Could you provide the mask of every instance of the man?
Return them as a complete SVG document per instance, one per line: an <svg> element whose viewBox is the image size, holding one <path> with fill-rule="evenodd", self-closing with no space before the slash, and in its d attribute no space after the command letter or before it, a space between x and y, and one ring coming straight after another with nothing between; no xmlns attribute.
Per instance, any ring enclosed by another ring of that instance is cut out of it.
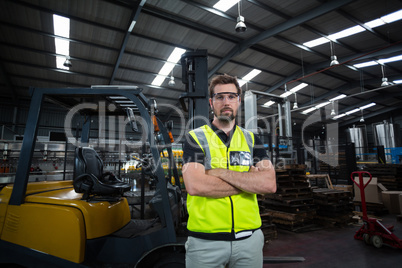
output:
<svg viewBox="0 0 402 268"><path fill-rule="evenodd" d="M189 132L186 137L186 141L183 147L183 177L188 194L187 201L187 206L189 217L187 225L189 236L186 245L186 267L192 268L197 267L262 267L263 263L262 251L264 243L264 236L260 229L261 221L256 194L274 193L276 189L275 171L259 139L250 132L236 125L235 120L241 101L241 90L236 78L228 75L221 75L214 78L211 82L209 90L210 97L209 101L214 114L212 122ZM255 159L257 164L252 164Z"/></svg>

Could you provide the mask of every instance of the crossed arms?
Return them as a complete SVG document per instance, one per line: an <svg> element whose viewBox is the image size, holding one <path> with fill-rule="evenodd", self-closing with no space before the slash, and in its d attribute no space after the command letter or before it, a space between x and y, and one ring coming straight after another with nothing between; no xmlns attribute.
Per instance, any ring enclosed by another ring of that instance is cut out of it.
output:
<svg viewBox="0 0 402 268"><path fill-rule="evenodd" d="M217 169L205 170L204 165L194 162L186 163L183 167L183 177L186 187L187 192L192 195L207 197L218 198L229 196L244 192L259 194L273 193L276 192L276 178L274 168L270 160L262 160L254 166L251 166L249 172L239 172L226 169Z"/></svg>

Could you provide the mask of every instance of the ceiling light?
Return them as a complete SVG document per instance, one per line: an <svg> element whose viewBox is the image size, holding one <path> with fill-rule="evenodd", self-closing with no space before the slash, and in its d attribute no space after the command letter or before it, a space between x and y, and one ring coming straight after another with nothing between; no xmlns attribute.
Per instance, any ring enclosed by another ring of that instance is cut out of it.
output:
<svg viewBox="0 0 402 268"><path fill-rule="evenodd" d="M72 67L72 63L71 63L69 55L68 57L67 55L66 59L63 64L64 67L71 68Z"/></svg>
<svg viewBox="0 0 402 268"><path fill-rule="evenodd" d="M402 82L402 80L394 80L393 83L397 84L401 84Z"/></svg>
<svg viewBox="0 0 402 268"><path fill-rule="evenodd" d="M294 104L293 109L297 109L298 108L297 99L297 95L298 94L294 93L295 97L295 100Z"/></svg>
<svg viewBox="0 0 402 268"><path fill-rule="evenodd" d="M175 77L171 76L169 81L168 84L170 86L175 86L175 83L174 78Z"/></svg>
<svg viewBox="0 0 402 268"><path fill-rule="evenodd" d="M213 7L214 8L223 11L221 12L225 12L236 4L239 0L220 0L220 1L216 3Z"/></svg>
<svg viewBox="0 0 402 268"><path fill-rule="evenodd" d="M332 105L331 114L331 116L335 116L336 114L334 105L334 101L331 101Z"/></svg>
<svg viewBox="0 0 402 268"><path fill-rule="evenodd" d="M247 28L245 24L245 20L244 17L239 15L237 18L237 23L235 27L236 32L245 32Z"/></svg>
<svg viewBox="0 0 402 268"><path fill-rule="evenodd" d="M387 78L383 77L385 78L382 78L381 88L382 87L384 87L390 85L390 83L389 83Z"/></svg>
<svg viewBox="0 0 402 268"><path fill-rule="evenodd" d="M365 121L363 114L363 110L361 110L362 117L361 115L360 122L362 123L366 122Z"/></svg>
<svg viewBox="0 0 402 268"><path fill-rule="evenodd" d="M389 84L388 80L385 76L385 71L384 67L385 69L384 65L381 65L382 75L382 80L381 87L388 86Z"/></svg>
<svg viewBox="0 0 402 268"><path fill-rule="evenodd" d="M173 74L173 70L172 68L170 79L168 83L168 85L173 87L174 85L175 87L175 83Z"/></svg>
<svg viewBox="0 0 402 268"><path fill-rule="evenodd" d="M334 55L330 57L332 58L331 59L330 66L338 65L339 63L337 59L337 57L338 56Z"/></svg>
<svg viewBox="0 0 402 268"><path fill-rule="evenodd" d="M330 66L338 65L339 63L337 59L337 56L333 54L335 53L334 50L333 43L331 40L330 44L331 54L331 59Z"/></svg>
<svg viewBox="0 0 402 268"><path fill-rule="evenodd" d="M237 23L235 27L236 32L245 32L247 28L245 24L245 20L243 16L242 17L240 13L241 5L241 1L242 0L238 1L238 12Z"/></svg>

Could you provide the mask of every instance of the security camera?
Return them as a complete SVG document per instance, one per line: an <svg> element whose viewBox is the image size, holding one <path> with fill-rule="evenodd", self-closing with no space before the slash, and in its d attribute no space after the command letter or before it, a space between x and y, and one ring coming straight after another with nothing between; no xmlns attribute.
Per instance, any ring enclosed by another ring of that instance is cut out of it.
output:
<svg viewBox="0 0 402 268"><path fill-rule="evenodd" d="M236 32L242 32L246 31L247 28L244 22L244 17L239 15L237 18L237 23L235 28Z"/></svg>

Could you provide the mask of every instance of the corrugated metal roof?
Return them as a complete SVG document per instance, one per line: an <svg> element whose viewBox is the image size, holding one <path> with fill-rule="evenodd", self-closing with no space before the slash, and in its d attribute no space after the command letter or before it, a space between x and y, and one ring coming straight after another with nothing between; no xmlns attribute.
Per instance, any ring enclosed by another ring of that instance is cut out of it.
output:
<svg viewBox="0 0 402 268"><path fill-rule="evenodd" d="M49 0L3 0L0 4L0 97L12 101L19 98L29 98L28 91L29 86L46 87L80 87L110 83L139 85L146 96L156 98L158 102L179 106L178 98L185 88L181 81L181 67L178 63L173 71L176 83L174 87L168 86L168 79L159 87L149 86L175 46L189 50L208 49L208 70L214 74L227 73L241 78L255 67L263 72L248 84L248 88L278 94L283 93L285 84L296 79L311 85L298 92L299 107L307 106L341 93L352 94L363 89L367 91L380 87L382 74L379 64L356 71L345 66L369 60L376 60L402 54L402 20L381 26L334 42L334 51L341 65L329 69L331 52L329 42L305 51L301 47L303 43L380 17L402 8L402 2L397 0L367 0L345 1L344 5L335 7L340 1L291 0L277 1L243 0L241 12L248 28L245 33L236 33L234 29L238 12L236 5L224 13L211 8L216 1L194 0L148 0L142 8L135 26L124 47L125 35L140 1L80 0L53 1ZM52 14L69 17L71 21L70 32L70 53L73 66L67 72L56 69ZM340 103L341 108L351 107L369 99L375 99L378 105L365 111L365 117L372 111L377 113L391 104L397 109L401 106L400 85L381 91L351 98ZM390 81L402 79L402 61L385 64L386 74ZM271 114L275 108L266 109L259 106L258 113L262 116ZM239 51L227 60L229 53L233 49ZM123 46L122 60L117 60ZM263 97L258 103L265 103ZM170 114L167 107L164 114Z"/></svg>

